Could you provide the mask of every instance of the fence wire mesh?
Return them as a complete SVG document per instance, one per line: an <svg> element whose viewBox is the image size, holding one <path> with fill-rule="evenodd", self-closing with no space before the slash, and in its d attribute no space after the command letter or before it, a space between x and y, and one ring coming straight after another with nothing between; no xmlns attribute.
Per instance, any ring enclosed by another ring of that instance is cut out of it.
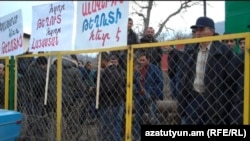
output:
<svg viewBox="0 0 250 141"><path fill-rule="evenodd" d="M215 42L210 45L210 47L205 54L200 51L196 51L199 45L195 44L188 47L186 52L184 53L181 62L180 73L180 77L178 77L180 82L177 86L178 95L177 98L179 105L179 113L183 124L232 124L234 123L239 124L243 123L242 115L243 99L243 84L242 80L236 80L243 76L243 68L239 68L238 65L243 65L243 59L244 58L240 59L238 54L234 53L232 48L223 43L219 42ZM232 108L234 108L236 103L233 102L237 96L237 103L241 105L237 110L237 115L232 114ZM202 56L206 56L204 59L206 66L199 65L204 60ZM199 81L199 77L201 77L203 81ZM241 119L237 121L236 119Z"/></svg>
<svg viewBox="0 0 250 141"><path fill-rule="evenodd" d="M141 49L137 49L135 53L136 55L135 61L136 69L134 76L134 91L133 93L134 99L133 136L133 140L140 140L140 124L159 124L198 125L202 125L211 124L215 125L222 124L243 124L243 98L244 60L244 48L240 52L236 52L227 43L225 39L223 42L215 41L207 45L205 49L202 48L201 43L196 43L181 45L171 45L163 47L162 46L163 54L166 53L168 57L168 70L165 72L157 67L163 60L158 61L157 55L163 56L160 51L156 52L158 47L154 47L155 52L153 52L153 48ZM238 39L232 39L237 42L238 42ZM163 74L167 75L165 78ZM172 110L165 110L170 108Z"/></svg>
<svg viewBox="0 0 250 141"><path fill-rule="evenodd" d="M102 52L100 57L96 54L90 56L86 53L78 54L62 55L62 62L57 62L58 56L50 56L45 53L43 55L28 57L21 56L16 59L17 63L17 110L24 114L24 119L22 131L19 140L37 140L46 141L57 140L59 131L62 141L74 140L95 141L127 140L125 129L128 128L125 123L126 107L127 98L126 100L127 65L127 50L117 51ZM209 49L201 53L199 44L195 43L183 45L176 44L163 46L135 48L133 59L134 64L133 69L133 89L132 98L133 108L131 129L132 127L132 140L140 140L140 124L176 125L193 124L243 124L243 109L244 53L237 54L224 43L218 41L212 43ZM48 79L47 98L47 104L44 106L44 101L46 89L45 88ZM57 103L61 95L61 114L58 112ZM97 65L100 58L101 69L99 71ZM200 60L205 60L205 66L203 66ZM58 87L61 88L61 93L56 92ZM50 66L48 76L47 65ZM62 82L57 82L60 76ZM99 93L98 99L96 94L97 90ZM60 75L58 73L58 69L61 70ZM57 116L61 117L59 122ZM59 68L58 64L63 64ZM99 78L100 83L97 83Z"/></svg>
<svg viewBox="0 0 250 141"><path fill-rule="evenodd" d="M6 69L5 71L6 67L6 59L4 58L0 58L0 108L2 108L2 110L5 106L5 88L6 90L5 86L5 82L6 78L5 73Z"/></svg>

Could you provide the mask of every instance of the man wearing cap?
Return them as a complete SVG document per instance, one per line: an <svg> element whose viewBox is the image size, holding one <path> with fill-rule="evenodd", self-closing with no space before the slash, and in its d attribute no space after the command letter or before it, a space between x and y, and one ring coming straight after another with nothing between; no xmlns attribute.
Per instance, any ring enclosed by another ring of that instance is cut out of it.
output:
<svg viewBox="0 0 250 141"><path fill-rule="evenodd" d="M187 48L183 53L182 59L183 61L180 70L181 70L177 77L179 81L178 82L177 87L179 92L177 97L178 103L178 112L181 117L182 124L228 124L228 118L227 116L230 109L230 99L231 95L230 90L230 82L227 81L230 74L228 68L230 61L234 54L226 45L217 41L209 41L207 42L201 42L195 45L191 48ZM195 34L196 38L208 37L209 36L214 36L215 30L214 22L211 18L205 17L199 17L196 21L195 25L191 26L191 29L195 29Z"/></svg>

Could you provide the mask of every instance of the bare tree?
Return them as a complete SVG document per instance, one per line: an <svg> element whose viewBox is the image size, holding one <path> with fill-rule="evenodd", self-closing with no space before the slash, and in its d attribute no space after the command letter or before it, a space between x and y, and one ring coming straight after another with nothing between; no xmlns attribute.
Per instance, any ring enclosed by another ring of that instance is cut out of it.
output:
<svg viewBox="0 0 250 141"><path fill-rule="evenodd" d="M149 1L135 1L131 2L136 6L134 7L133 8L131 14L135 14L142 18L143 22L143 28L142 33L138 33L140 34L144 33L149 25L150 22L152 9L158 7L155 7L156 3L155 1L151 0ZM170 19L179 14L182 12L183 12L189 8L193 7L192 6L200 4L200 2L196 1L195 2L188 0L184 1L180 1L180 6L174 12L167 16L166 17L163 21L159 22L159 27L157 31L155 33L155 38L157 38L162 32L164 28L167 32L170 28L166 26L167 23Z"/></svg>

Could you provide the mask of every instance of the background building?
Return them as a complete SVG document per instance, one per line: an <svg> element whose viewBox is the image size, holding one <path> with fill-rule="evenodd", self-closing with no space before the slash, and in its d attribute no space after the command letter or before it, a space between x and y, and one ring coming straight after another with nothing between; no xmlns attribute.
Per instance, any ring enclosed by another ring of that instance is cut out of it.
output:
<svg viewBox="0 0 250 141"><path fill-rule="evenodd" d="M23 38L24 38L23 41L23 46L26 52L29 48L30 40L30 34L24 33Z"/></svg>

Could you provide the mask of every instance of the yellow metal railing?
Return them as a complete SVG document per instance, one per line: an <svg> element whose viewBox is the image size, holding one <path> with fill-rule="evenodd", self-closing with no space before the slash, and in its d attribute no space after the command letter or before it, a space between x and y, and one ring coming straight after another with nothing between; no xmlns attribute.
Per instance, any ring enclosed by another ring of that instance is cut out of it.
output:
<svg viewBox="0 0 250 141"><path fill-rule="evenodd" d="M248 33L244 36L246 37L245 44L246 42L245 47L245 58L244 63L245 61L244 68L244 99L243 103L244 105L243 110L244 108L243 115L243 124L248 125L250 124L250 87L249 89L250 83L250 33Z"/></svg>
<svg viewBox="0 0 250 141"><path fill-rule="evenodd" d="M155 43L141 44L137 44L129 46L125 46L108 48L95 49L75 51L62 52L58 53L58 52L42 54L33 54L27 55L17 56L17 58L21 57L44 56L57 56L57 93L56 124L56 137L58 141L62 140L61 139L61 124L62 108L61 103L62 99L61 95L62 91L61 87L62 77L62 56L68 54L92 53L108 51L123 50L128 50L127 63L127 82L126 89L127 93L126 98L126 112L125 116L126 118L125 141L132 141L132 114L133 104L132 100L133 94L133 71L134 53L133 55L134 49L142 48L146 48L160 46L176 45L193 43L210 41L221 40L241 38L245 38L246 48L245 47L244 81L244 103L243 120L243 124L248 125L250 124L250 87L249 89L250 83L250 61L249 63L250 57L250 33L240 33L238 34L232 34L216 36L200 38L193 38L181 40L168 41ZM5 108L8 104L8 89L5 89ZM8 86L8 80L5 81L6 86ZM8 77L8 72L6 69L6 74ZM7 58L6 57L6 62L9 62ZM17 88L15 86L15 93ZM14 78L17 79L17 77ZM16 103L15 106L16 109Z"/></svg>

